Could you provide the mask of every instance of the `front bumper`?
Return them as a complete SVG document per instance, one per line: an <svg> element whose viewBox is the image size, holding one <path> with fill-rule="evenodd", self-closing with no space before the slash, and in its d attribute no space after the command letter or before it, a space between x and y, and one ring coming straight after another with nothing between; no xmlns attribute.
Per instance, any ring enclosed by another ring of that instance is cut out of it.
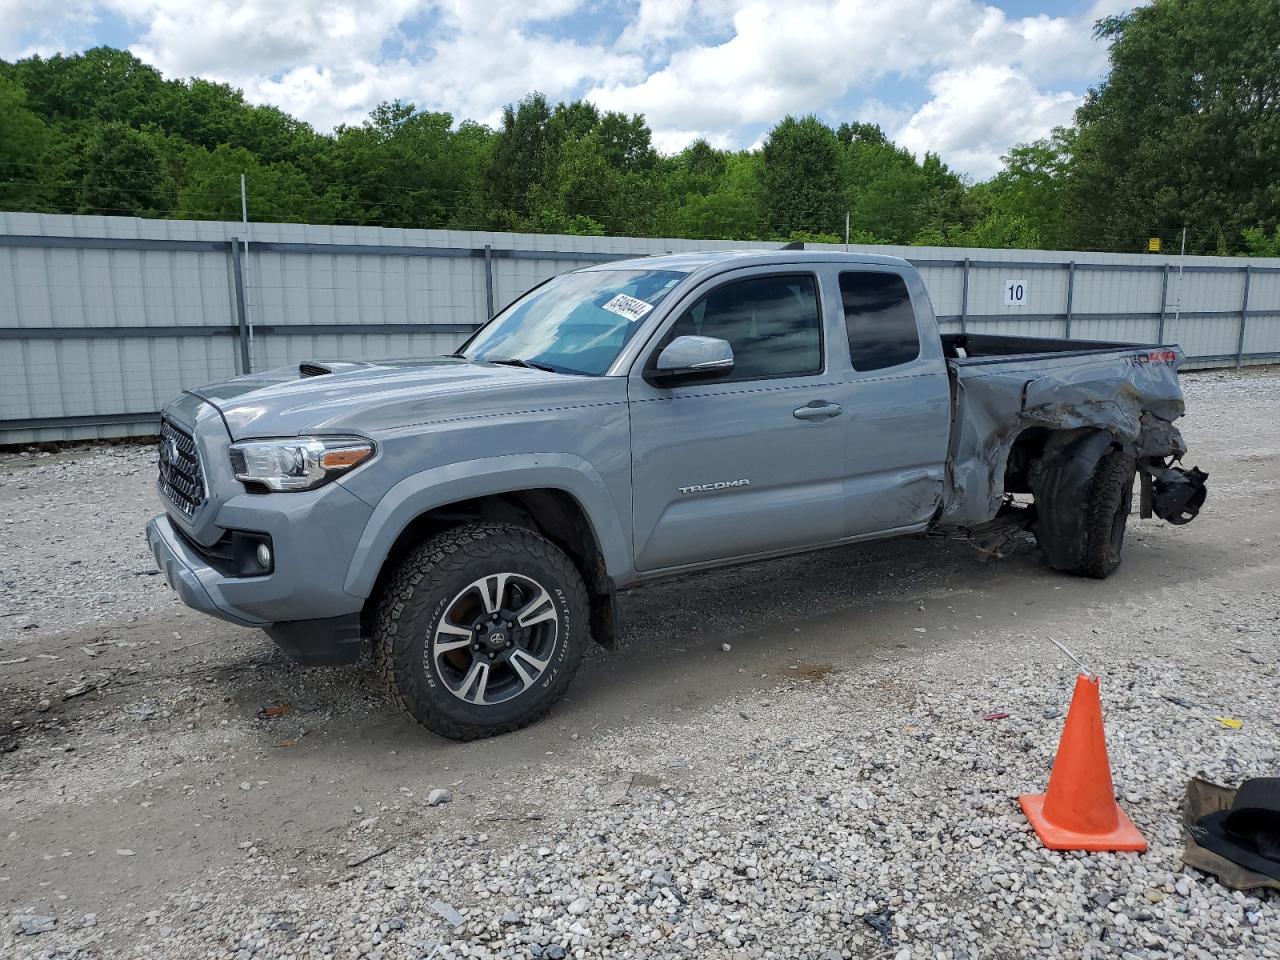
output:
<svg viewBox="0 0 1280 960"><path fill-rule="evenodd" d="M228 595L227 587L243 586L248 580L263 581L269 577L241 578L226 577L207 564L202 556L179 535L166 514L151 520L146 527L147 540L158 566L168 583L188 607L238 625L261 628L292 660L305 665L336 665L356 662L363 651L360 610L331 617L272 621L262 621L246 614Z"/></svg>
<svg viewBox="0 0 1280 960"><path fill-rule="evenodd" d="M310 491L259 495L239 494L219 503L210 527L211 532L240 531L267 535L272 545L274 560L272 571L262 576L234 576L217 569L181 519L168 514L154 518L146 527L146 538L162 574L184 603L194 609L232 623L264 629L293 660L309 664L351 663L360 656L360 617L365 599L346 593L344 586L355 546L371 514L371 507L335 483Z"/></svg>
<svg viewBox="0 0 1280 960"><path fill-rule="evenodd" d="M229 602L221 586L228 579L209 566L200 555L180 537L167 514L150 520L146 527L147 540L158 567L168 583L185 605L202 612L242 626L265 627L269 622L248 616Z"/></svg>

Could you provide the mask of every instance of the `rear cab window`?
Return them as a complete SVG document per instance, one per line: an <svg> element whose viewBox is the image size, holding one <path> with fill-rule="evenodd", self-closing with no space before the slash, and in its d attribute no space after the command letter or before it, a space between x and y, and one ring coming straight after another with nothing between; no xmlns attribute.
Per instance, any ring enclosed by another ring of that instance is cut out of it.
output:
<svg viewBox="0 0 1280 960"><path fill-rule="evenodd" d="M840 273L839 283L852 364L855 371L868 372L890 368L915 361L920 356L920 343L916 317L904 279L899 274L876 271L852 271Z"/></svg>

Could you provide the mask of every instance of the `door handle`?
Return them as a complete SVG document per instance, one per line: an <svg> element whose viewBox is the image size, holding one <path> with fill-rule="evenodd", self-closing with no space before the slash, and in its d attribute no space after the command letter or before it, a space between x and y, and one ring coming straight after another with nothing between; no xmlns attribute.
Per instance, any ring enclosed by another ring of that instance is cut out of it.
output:
<svg viewBox="0 0 1280 960"><path fill-rule="evenodd" d="M837 404L819 400L812 402L793 411L793 416L798 419L809 421L822 421L840 415L843 408Z"/></svg>

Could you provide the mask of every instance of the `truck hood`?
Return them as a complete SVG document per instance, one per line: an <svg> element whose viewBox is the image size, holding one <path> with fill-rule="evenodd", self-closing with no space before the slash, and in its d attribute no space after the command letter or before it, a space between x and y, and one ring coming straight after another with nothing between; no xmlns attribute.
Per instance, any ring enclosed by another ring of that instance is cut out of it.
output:
<svg viewBox="0 0 1280 960"><path fill-rule="evenodd" d="M305 362L297 367L282 367L218 382L186 391L218 408L233 440L348 431L366 436L410 424L511 412L583 400L596 392L591 383L602 379L550 373L538 370L476 362L458 358L439 358L366 362Z"/></svg>

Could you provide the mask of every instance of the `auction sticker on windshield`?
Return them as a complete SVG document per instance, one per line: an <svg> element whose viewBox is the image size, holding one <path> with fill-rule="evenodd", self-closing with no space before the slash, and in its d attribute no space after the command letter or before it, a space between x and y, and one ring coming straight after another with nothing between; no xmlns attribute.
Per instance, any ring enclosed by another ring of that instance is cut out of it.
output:
<svg viewBox="0 0 1280 960"><path fill-rule="evenodd" d="M653 309L653 305L639 299L623 294L618 294L609 301L602 305L604 309L621 316L632 322L640 320Z"/></svg>

